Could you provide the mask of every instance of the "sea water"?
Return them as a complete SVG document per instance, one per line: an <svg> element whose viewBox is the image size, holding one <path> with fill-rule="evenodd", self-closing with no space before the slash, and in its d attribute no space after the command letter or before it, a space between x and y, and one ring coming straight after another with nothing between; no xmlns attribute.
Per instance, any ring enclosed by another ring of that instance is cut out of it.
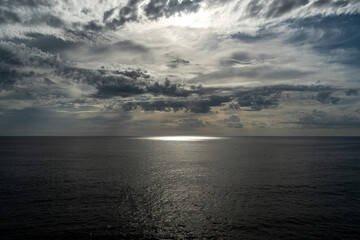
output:
<svg viewBox="0 0 360 240"><path fill-rule="evenodd" d="M182 239L186 238L205 239L360 239L360 138L344 137L270 137L180 138L90 137L0 137L0 239Z"/></svg>

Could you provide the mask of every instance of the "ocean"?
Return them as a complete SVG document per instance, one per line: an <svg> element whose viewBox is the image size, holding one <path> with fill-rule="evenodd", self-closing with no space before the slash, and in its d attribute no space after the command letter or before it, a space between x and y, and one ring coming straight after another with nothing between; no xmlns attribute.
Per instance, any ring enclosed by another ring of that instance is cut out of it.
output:
<svg viewBox="0 0 360 240"><path fill-rule="evenodd" d="M237 137L215 138L178 138L92 137L0 137L0 239L202 239L360 239L360 138L354 137Z"/></svg>

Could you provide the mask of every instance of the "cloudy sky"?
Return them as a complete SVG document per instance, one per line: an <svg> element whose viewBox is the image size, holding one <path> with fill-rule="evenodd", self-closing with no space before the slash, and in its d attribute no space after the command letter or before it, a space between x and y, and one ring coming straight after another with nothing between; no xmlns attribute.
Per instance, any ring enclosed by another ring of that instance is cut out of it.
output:
<svg viewBox="0 0 360 240"><path fill-rule="evenodd" d="M0 0L0 135L162 135L185 134L234 135L360 135L360 1L354 0L147 0Z"/></svg>

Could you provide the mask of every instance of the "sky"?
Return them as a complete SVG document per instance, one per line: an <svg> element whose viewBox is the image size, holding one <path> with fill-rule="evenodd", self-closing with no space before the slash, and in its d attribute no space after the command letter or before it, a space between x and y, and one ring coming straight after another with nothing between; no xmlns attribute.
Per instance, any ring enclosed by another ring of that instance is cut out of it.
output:
<svg viewBox="0 0 360 240"><path fill-rule="evenodd" d="M360 0L121 0L0 0L0 135L6 136L29 135L79 135L90 136L105 135L128 136L157 135L331 135L360 135Z"/></svg>

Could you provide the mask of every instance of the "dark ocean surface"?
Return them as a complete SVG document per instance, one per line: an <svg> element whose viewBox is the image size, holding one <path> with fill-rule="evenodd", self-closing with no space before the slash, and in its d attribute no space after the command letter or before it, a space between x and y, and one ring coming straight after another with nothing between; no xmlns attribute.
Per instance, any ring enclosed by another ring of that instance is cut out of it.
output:
<svg viewBox="0 0 360 240"><path fill-rule="evenodd" d="M0 137L0 239L188 239L360 239L360 138L319 137L239 137L198 141L161 141L123 137Z"/></svg>

